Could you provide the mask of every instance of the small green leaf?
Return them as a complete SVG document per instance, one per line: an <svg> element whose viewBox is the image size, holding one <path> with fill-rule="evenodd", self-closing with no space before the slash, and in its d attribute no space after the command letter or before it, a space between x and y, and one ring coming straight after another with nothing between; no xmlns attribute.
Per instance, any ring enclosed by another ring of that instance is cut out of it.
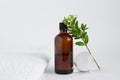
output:
<svg viewBox="0 0 120 80"><path fill-rule="evenodd" d="M80 37L76 37L73 39L80 39Z"/></svg>
<svg viewBox="0 0 120 80"><path fill-rule="evenodd" d="M82 32L81 34L81 38L83 38L84 40L84 38L87 34L87 32Z"/></svg>
<svg viewBox="0 0 120 80"><path fill-rule="evenodd" d="M72 34L72 37L76 37L77 35L76 34Z"/></svg>
<svg viewBox="0 0 120 80"><path fill-rule="evenodd" d="M81 28L84 32L87 28L86 26L88 25L84 24L81 24Z"/></svg>
<svg viewBox="0 0 120 80"><path fill-rule="evenodd" d="M86 31L88 29L86 26Z"/></svg>
<svg viewBox="0 0 120 80"><path fill-rule="evenodd" d="M79 30L78 21L75 22L77 23L74 23L75 28L78 30Z"/></svg>
<svg viewBox="0 0 120 80"><path fill-rule="evenodd" d="M80 28L78 26L78 32L80 35L81 32Z"/></svg>
<svg viewBox="0 0 120 80"><path fill-rule="evenodd" d="M79 42L74 43L79 46L84 46L84 43L79 41Z"/></svg>
<svg viewBox="0 0 120 80"><path fill-rule="evenodd" d="M84 24L81 24L81 29L84 30L85 30Z"/></svg>
<svg viewBox="0 0 120 80"><path fill-rule="evenodd" d="M76 21L75 26L78 26L78 21Z"/></svg>
<svg viewBox="0 0 120 80"><path fill-rule="evenodd" d="M76 18L75 16L72 21L72 24L75 24Z"/></svg>
<svg viewBox="0 0 120 80"><path fill-rule="evenodd" d="M77 34L75 38L74 36L74 39L80 39L81 38L80 35Z"/></svg>
<svg viewBox="0 0 120 80"><path fill-rule="evenodd" d="M88 35L86 35L84 39L85 44L87 44L89 40Z"/></svg>

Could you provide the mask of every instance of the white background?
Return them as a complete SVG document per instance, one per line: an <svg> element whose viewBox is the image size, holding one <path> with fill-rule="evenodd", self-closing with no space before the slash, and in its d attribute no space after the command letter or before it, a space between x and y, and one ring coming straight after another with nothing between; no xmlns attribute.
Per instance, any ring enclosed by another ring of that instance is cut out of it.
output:
<svg viewBox="0 0 120 80"><path fill-rule="evenodd" d="M15 54L22 53L37 52L37 50L44 46L45 47L53 46L54 38L59 32L59 22L61 22L64 16L68 16L69 14L73 14L77 16L80 24L82 23L86 23L89 28L88 32L90 40L88 45L89 45L93 54L97 59L102 68L101 72L106 72L106 74L109 73L107 76L103 76L105 77L112 80L119 78L118 73L119 75L120 69L120 62L119 64L120 58L120 35L119 37L120 31L119 33L120 27L120 1L118 0L0 0L0 53L10 53L8 54L15 53ZM78 51L79 50L86 49L79 47L75 46L75 52L77 48ZM51 53L49 54L53 54L55 53Z"/></svg>

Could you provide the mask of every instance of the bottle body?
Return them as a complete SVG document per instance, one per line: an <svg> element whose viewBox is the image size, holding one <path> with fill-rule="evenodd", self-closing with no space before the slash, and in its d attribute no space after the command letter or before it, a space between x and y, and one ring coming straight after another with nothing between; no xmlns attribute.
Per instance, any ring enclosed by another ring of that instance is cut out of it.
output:
<svg viewBox="0 0 120 80"><path fill-rule="evenodd" d="M63 32L57 35L55 39L55 72L59 74L68 74L73 72L73 68L72 70L73 66L73 40L71 36L66 32L63 31Z"/></svg>

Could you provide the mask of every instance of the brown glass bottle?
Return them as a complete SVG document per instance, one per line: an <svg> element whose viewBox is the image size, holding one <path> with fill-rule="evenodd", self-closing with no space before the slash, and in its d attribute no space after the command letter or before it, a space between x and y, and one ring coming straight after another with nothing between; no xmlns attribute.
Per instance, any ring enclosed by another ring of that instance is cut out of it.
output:
<svg viewBox="0 0 120 80"><path fill-rule="evenodd" d="M73 40L71 36L67 33L67 27L62 23L60 23L59 26L60 32L55 38L55 72L59 74L68 74L73 72L73 68L72 70L73 66Z"/></svg>

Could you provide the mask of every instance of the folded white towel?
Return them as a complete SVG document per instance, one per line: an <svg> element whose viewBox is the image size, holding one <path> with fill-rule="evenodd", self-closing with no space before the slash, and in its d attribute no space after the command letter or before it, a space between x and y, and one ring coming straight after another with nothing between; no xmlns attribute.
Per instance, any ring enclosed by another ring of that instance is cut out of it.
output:
<svg viewBox="0 0 120 80"><path fill-rule="evenodd" d="M5 55L1 54L0 55L0 80L39 80L40 77L44 71L47 65L47 62L41 58L37 58L32 56L24 55L15 55L3 54Z"/></svg>

